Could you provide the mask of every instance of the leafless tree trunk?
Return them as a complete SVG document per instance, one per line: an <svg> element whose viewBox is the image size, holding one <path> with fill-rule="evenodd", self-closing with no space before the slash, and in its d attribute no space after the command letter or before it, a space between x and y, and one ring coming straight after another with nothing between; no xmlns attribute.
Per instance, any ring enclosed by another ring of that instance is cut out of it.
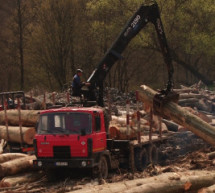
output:
<svg viewBox="0 0 215 193"><path fill-rule="evenodd" d="M18 20L19 38L19 52L20 66L20 70L21 78L20 87L22 91L24 88L24 61L23 44L23 22L22 17L21 4L22 0L17 0L17 12L18 10L17 14Z"/></svg>

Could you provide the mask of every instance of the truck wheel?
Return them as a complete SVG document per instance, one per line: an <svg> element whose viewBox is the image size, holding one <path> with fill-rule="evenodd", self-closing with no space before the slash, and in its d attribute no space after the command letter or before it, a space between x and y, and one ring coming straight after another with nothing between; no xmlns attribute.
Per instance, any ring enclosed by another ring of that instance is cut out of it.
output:
<svg viewBox="0 0 215 193"><path fill-rule="evenodd" d="M106 158L103 156L102 156L99 162L99 174L100 178L105 179L108 177L108 167Z"/></svg>
<svg viewBox="0 0 215 193"><path fill-rule="evenodd" d="M146 167L148 164L148 155L146 150L145 149L145 148L141 149L137 149L136 148L134 157L135 165L136 169L139 171L143 171Z"/></svg>

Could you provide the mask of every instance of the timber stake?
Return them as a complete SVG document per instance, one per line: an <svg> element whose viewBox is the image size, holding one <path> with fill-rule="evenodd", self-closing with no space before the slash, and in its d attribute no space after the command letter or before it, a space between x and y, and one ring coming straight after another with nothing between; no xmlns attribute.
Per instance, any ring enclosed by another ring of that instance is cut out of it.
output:
<svg viewBox="0 0 215 193"><path fill-rule="evenodd" d="M7 102L5 99L4 104L4 109L5 119L5 123L7 135L7 140L8 142L10 138L9 137L8 125L8 121L7 110L7 105L8 107Z"/></svg>
<svg viewBox="0 0 215 193"><path fill-rule="evenodd" d="M130 116L129 117L130 110L130 102L128 99L126 102L126 119L127 133L127 139L130 133L129 130L129 128L130 120L129 122Z"/></svg>
<svg viewBox="0 0 215 193"><path fill-rule="evenodd" d="M137 129L138 131L137 135L138 143L142 142L141 141L141 137L140 130L141 132L140 123L140 113L139 100L138 91L136 91L136 98L137 112Z"/></svg>
<svg viewBox="0 0 215 193"><path fill-rule="evenodd" d="M18 108L19 121L20 135L21 141L20 145L21 143L21 147L23 147L23 141L24 143L23 139L23 135L22 132L23 134L22 127L21 114L21 107L20 102L20 98L18 98L18 105L17 110Z"/></svg>

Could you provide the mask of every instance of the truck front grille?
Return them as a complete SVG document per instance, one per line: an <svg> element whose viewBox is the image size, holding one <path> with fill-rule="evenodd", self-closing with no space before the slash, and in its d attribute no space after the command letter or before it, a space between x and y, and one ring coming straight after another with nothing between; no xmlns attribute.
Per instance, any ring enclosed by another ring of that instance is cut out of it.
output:
<svg viewBox="0 0 215 193"><path fill-rule="evenodd" d="M58 158L62 159L71 158L71 152L70 154L71 150L70 152L70 146L54 146L53 148L54 158Z"/></svg>

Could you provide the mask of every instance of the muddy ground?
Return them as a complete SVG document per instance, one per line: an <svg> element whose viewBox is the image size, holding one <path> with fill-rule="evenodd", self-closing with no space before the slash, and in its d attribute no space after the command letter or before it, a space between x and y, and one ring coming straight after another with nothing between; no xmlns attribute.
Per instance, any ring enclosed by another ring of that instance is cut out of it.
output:
<svg viewBox="0 0 215 193"><path fill-rule="evenodd" d="M144 177L145 178L161 174L167 172L175 172L200 169L203 170L215 170L215 160L208 160L207 153L215 151L215 147L210 146L201 139L189 131L185 131L177 133L165 143L160 146L159 150L159 164L155 165L150 165L142 172L136 172L132 173L125 169L121 169L115 170L110 172L108 179L105 181L100 181L96 178L92 179L90 171L84 170L57 171L57 173L52 173L52 178L44 173L42 172L42 177L38 180L34 182L26 184L19 184L12 188L0 188L0 192L12 192L16 193L21 192L56 192L60 193L73 191L88 186L92 186L104 183L109 183L118 182L126 180L131 180ZM36 172L40 172L42 171L34 171Z"/></svg>

